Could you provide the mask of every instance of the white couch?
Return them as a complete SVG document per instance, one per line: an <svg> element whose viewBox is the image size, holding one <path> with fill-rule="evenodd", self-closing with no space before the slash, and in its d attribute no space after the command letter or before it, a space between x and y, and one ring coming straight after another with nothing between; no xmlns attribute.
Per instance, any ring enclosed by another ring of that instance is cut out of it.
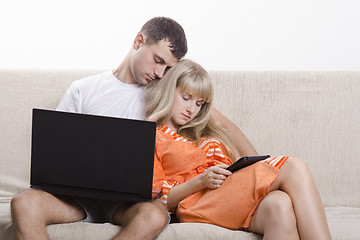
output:
<svg viewBox="0 0 360 240"><path fill-rule="evenodd" d="M324 203L329 224L333 239L360 239L360 76L360 72L238 72L214 71L210 73L214 80L216 96L215 101L218 109L240 126L259 153L275 155L286 154L302 158L307 162L313 174ZM12 240L10 208L9 202L14 194L29 188L29 176L31 136L31 111L33 107L54 109L72 81L101 71L84 71L4 70L0 71L0 223L0 239ZM261 239L260 235L238 231L233 231L206 224L170 224L157 239ZM72 223L47 226L51 239L110 239L119 231L120 227L109 224Z"/></svg>

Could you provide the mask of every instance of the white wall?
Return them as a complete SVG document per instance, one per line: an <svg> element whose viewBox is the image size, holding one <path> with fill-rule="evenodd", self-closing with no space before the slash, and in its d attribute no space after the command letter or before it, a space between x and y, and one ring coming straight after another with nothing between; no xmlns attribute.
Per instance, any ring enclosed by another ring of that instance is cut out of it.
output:
<svg viewBox="0 0 360 240"><path fill-rule="evenodd" d="M102 0L96 1L86 0L1 0L0 5L0 68L85 68L108 69L116 67L127 53L137 32L146 21L155 16L168 16L179 22L184 28L188 39L189 51L187 57L197 61L210 70L360 70L360 1L356 0L211 0L204 1L194 0L152 0Z"/></svg>

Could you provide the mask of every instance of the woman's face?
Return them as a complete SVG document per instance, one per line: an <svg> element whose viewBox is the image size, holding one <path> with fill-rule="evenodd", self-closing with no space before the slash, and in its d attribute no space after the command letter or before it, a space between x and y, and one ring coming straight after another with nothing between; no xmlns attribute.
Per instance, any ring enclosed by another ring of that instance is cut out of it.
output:
<svg viewBox="0 0 360 240"><path fill-rule="evenodd" d="M173 109L172 110L171 117L167 123L167 126L171 128L172 130L177 131L178 131L179 127L184 125L194 119L201 109L201 108L205 101L202 99L190 93L182 91L178 88L176 88L175 93Z"/></svg>

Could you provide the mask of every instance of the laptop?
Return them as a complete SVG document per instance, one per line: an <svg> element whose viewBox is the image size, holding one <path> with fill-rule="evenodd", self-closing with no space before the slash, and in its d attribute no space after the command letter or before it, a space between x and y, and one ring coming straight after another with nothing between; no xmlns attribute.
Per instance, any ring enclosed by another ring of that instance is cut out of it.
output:
<svg viewBox="0 0 360 240"><path fill-rule="evenodd" d="M130 201L138 202L152 200L153 167L156 129L155 122L72 113L40 109L33 109L32 129L31 164L30 187L44 190L53 194L57 194L99 199Z"/></svg>

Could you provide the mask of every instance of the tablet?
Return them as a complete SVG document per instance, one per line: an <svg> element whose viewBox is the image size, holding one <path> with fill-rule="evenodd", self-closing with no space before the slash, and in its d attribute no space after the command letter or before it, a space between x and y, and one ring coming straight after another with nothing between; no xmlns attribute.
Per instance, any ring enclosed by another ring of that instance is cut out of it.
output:
<svg viewBox="0 0 360 240"><path fill-rule="evenodd" d="M253 156L243 157L241 158L237 161L227 168L227 170L231 171L232 173L238 170L253 164L259 161L264 160L270 157L270 155L263 155L261 156Z"/></svg>

